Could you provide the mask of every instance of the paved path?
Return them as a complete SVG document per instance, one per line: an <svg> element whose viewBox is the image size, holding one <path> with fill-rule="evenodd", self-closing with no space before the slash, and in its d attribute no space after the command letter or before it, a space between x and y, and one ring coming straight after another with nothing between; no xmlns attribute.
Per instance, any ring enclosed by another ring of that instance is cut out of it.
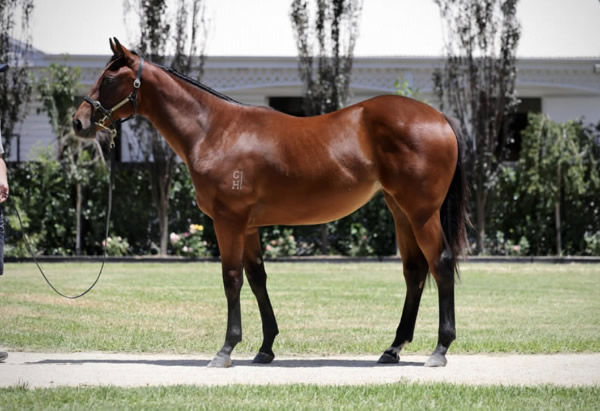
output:
<svg viewBox="0 0 600 411"><path fill-rule="evenodd" d="M199 385L256 384L290 384L299 383L329 385L347 385L392 383L400 381L419 382L445 382L478 385L527 385L550 384L566 386L600 385L600 354L514 355L448 355L448 365L444 368L427 368L423 366L426 356L404 356L399 365L377 365L375 356L291 357L279 357L269 366L252 365L250 358L234 357L234 366L228 369L214 369L205 367L210 357L185 355L103 353L99 352L55 353L10 352L7 361L0 364L0 387L23 385L27 387L86 386L110 385L129 387L137 386L186 384Z"/></svg>

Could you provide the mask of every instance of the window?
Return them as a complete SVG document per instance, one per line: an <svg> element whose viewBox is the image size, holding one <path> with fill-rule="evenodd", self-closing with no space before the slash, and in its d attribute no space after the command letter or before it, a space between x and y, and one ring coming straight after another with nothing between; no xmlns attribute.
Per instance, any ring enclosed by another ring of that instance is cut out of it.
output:
<svg viewBox="0 0 600 411"><path fill-rule="evenodd" d="M521 101L517 108L516 112L512 116L508 123L508 131L509 139L507 143L507 148L506 159L509 161L518 161L521 147L522 136L521 134L528 124L528 113L540 113L542 108L541 105L541 98L520 98Z"/></svg>
<svg viewBox="0 0 600 411"><path fill-rule="evenodd" d="M292 115L301 117L305 116L304 111L303 97L269 97L269 106L274 109L281 112Z"/></svg>

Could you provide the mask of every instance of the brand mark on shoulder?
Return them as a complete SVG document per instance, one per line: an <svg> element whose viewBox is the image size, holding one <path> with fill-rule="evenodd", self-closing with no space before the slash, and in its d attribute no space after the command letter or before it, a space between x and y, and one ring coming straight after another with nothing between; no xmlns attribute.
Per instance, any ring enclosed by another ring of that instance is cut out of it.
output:
<svg viewBox="0 0 600 411"><path fill-rule="evenodd" d="M232 190L241 190L243 185L243 171L241 170L234 170L232 176L233 177L232 182Z"/></svg>

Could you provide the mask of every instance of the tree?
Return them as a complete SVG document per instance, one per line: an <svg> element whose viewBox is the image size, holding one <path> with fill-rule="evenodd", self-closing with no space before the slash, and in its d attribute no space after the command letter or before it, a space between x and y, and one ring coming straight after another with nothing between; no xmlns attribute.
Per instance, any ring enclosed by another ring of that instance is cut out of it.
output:
<svg viewBox="0 0 600 411"><path fill-rule="evenodd" d="M0 0L0 63L7 63L12 67L9 71L0 76L0 113L1 133L4 139L4 148L6 153L10 153L10 139L13 135L15 127L23 118L26 112L25 108L31 97L32 87L31 77L28 72L26 61L27 56L31 49L30 21L34 6L32 0ZM17 16L20 16L20 26L21 38L16 38Z"/></svg>
<svg viewBox="0 0 600 411"><path fill-rule="evenodd" d="M44 69L37 86L42 104L42 109L47 115L53 131L57 139L57 156L66 174L67 180L75 185L75 253L80 256L82 248L82 206L84 197L83 189L96 174L90 168L104 163L102 150L97 140L83 140L76 137L72 127L72 118L75 111L75 96L79 85L80 69L61 65L51 64L48 68Z"/></svg>
<svg viewBox="0 0 600 411"><path fill-rule="evenodd" d="M576 200L588 192L595 192L600 185L600 177L594 154L594 143L593 138L580 122L571 121L558 124L542 114L530 114L528 127L523 132L523 145L520 159L517 165L517 176L518 180L517 195L527 203L535 205L535 209L541 214L551 215L554 222L555 250L557 255L563 255L563 235L566 211L564 205L568 203L570 207L578 207ZM591 214L588 219L593 220Z"/></svg>
<svg viewBox="0 0 600 411"><path fill-rule="evenodd" d="M515 90L516 70L516 49L520 35L520 26L516 18L516 7L518 0L435 0L439 7L447 31L445 67L434 72L433 80L442 111L446 105L458 119L466 142L466 166L471 189L475 202L475 213L477 252L484 251L486 212L490 195L498 179L508 138L507 124L518 103Z"/></svg>
<svg viewBox="0 0 600 411"><path fill-rule="evenodd" d="M396 94L404 97L408 97L427 103L427 100L418 87L413 87L409 81L401 74L393 86L396 88Z"/></svg>
<svg viewBox="0 0 600 411"><path fill-rule="evenodd" d="M311 24L308 0L293 0L290 15L295 36L299 59L298 65L300 77L304 84L304 96L305 114L309 116L328 113L344 107L348 103L350 78L352 69L354 46L358 36L359 20L362 7L362 0L317 0L314 19ZM329 248L328 229L327 225L321 225L321 251L326 254Z"/></svg>
<svg viewBox="0 0 600 411"><path fill-rule="evenodd" d="M178 0L173 22L169 17L167 0L125 0L126 17L139 19L140 29L138 47L140 54L154 63L163 64L170 63L174 69L184 74L196 71L196 76L199 80L203 74L204 56L204 49L206 38L206 21L204 17L204 0ZM157 212L160 236L160 252L164 256L167 252L169 229L169 203L173 175L177 160L176 155L159 133L147 120L137 117L132 125L137 137L130 143L138 147L133 152L139 152L148 165L153 202ZM130 15L132 10L137 10L137 16Z"/></svg>

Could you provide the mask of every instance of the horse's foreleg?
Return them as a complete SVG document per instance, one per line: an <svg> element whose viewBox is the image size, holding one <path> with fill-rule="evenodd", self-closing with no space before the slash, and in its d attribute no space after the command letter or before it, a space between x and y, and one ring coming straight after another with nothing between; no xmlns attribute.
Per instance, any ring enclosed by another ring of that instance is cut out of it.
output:
<svg viewBox="0 0 600 411"><path fill-rule="evenodd" d="M231 358L231 354L234 348L242 339L241 311L240 306L240 291L243 284L243 271L242 262L244 246L244 227L230 222L223 222L215 220L215 229L221 255L223 280L228 309L227 326L225 341L223 347L211 361L208 367L229 367L232 363Z"/></svg>
<svg viewBox="0 0 600 411"><path fill-rule="evenodd" d="M256 363L266 364L272 362L274 355L272 348L274 340L279 331L271 303L268 295L266 286L267 276L264 267L259 234L257 229L246 235L244 258L244 265L247 278L258 304L262 322L263 334L263 342L261 347L253 362Z"/></svg>

